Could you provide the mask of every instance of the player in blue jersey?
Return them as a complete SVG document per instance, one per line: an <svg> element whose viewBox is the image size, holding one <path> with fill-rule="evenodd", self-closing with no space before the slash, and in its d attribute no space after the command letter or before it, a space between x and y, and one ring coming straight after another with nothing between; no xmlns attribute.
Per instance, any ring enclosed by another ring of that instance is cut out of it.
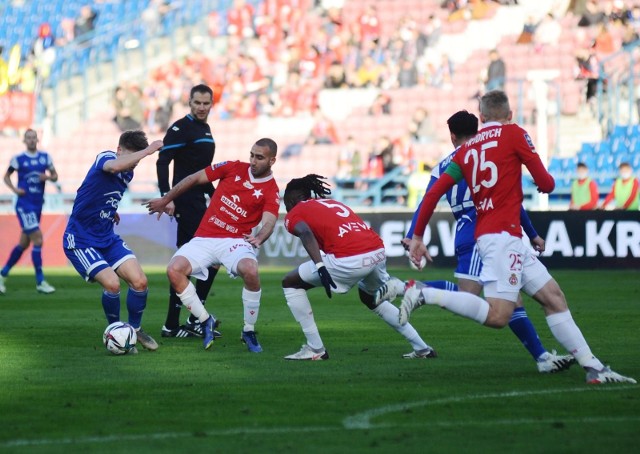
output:
<svg viewBox="0 0 640 454"><path fill-rule="evenodd" d="M483 288L480 282L480 274L482 267L482 262L478 252L474 235L476 220L476 210L468 186L462 179L447 192L446 196L456 222L455 251L458 261L454 275L458 280L458 285L448 281L426 281L426 285L447 290L459 290L479 295ZM536 361L539 372L544 373L558 372L567 368L576 361L572 355L557 355L555 351L549 352L544 348L519 298L516 308L509 323L511 329ZM434 168L426 192L428 192L445 170L461 145L476 134L478 129L478 120L476 116L466 111L459 111L448 119L451 140L456 149ZM523 206L521 212L521 225L537 251L544 251L545 243L535 230ZM405 283L394 278L379 289L376 296L377 300L392 299L404 292ZM411 226L402 244L407 249L412 237L420 205L415 212Z"/></svg>
<svg viewBox="0 0 640 454"><path fill-rule="evenodd" d="M81 276L88 282L97 282L103 287L102 304L107 320L107 325L120 320L120 278L124 280L129 286L126 301L128 312L128 321L136 330L139 343L149 350L156 350L158 346L154 339L141 329L141 320L147 300L147 278L133 252L114 230L114 224L119 223L118 206L134 174L133 170L144 157L151 155L161 148L163 143L160 139L149 144L143 131L126 131L120 136L117 152L107 151L99 153L77 192L74 204L63 238L63 246L66 256Z"/></svg>
<svg viewBox="0 0 640 454"><path fill-rule="evenodd" d="M5 184L17 195L16 212L22 230L18 244L13 248L5 265L0 272L0 295L6 293L5 278L32 242L32 261L35 271L37 292L47 294L53 293L56 289L45 280L42 268L42 256L43 236L40 227L41 214L44 201L45 181L57 182L58 176L51 157L47 152L37 149L38 139L37 132L29 128L24 135L24 142L26 150L12 158L4 177ZM18 176L17 187L12 183L11 176L16 171Z"/></svg>

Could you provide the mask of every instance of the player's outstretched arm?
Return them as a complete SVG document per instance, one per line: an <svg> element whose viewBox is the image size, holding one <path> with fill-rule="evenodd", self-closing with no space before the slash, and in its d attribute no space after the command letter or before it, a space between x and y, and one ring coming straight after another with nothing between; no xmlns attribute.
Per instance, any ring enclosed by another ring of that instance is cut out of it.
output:
<svg viewBox="0 0 640 454"><path fill-rule="evenodd" d="M156 140L150 144L147 148L136 152L123 154L112 160L106 162L103 167L103 171L111 173L117 173L129 170L136 166L142 159L158 151L163 146L163 142L160 140Z"/></svg>
<svg viewBox="0 0 640 454"><path fill-rule="evenodd" d="M153 199L143 203L142 205L146 207L150 214L158 213L158 220L161 216L163 212L173 216L174 206L172 201L179 196L195 185L204 184L209 182L205 168L188 176L175 185L171 190L162 197Z"/></svg>
<svg viewBox="0 0 640 454"><path fill-rule="evenodd" d="M254 235L245 235L244 239L255 247L258 248L270 237L275 227L276 222L277 218L273 213L268 212L264 212L261 222L261 227L254 237Z"/></svg>

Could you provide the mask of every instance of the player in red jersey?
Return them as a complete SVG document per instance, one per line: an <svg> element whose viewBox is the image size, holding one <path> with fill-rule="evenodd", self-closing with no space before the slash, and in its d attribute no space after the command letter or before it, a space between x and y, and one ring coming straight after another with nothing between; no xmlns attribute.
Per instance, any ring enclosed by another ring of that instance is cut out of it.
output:
<svg viewBox="0 0 640 454"><path fill-rule="evenodd" d="M258 353L263 350L256 337L255 328L259 310L261 293L256 250L271 235L277 219L279 207L279 190L271 170L276 160L277 146L272 139L264 138L257 141L251 149L249 163L237 161L219 163L192 174L182 180L163 196L146 202L149 213L158 213L159 218L163 212L173 216L171 201L194 185L205 184L218 180L218 184L205 214L193 238L175 253L167 268L167 275L184 306L203 323L204 330L203 343L205 349L209 349L214 341L213 331L218 322L203 306L189 277L193 276L199 279L207 279L207 268L213 265L223 265L231 277L240 276L244 282L242 297L244 309L244 326L241 336L249 351ZM262 222L260 230L253 235L251 230Z"/></svg>
<svg viewBox="0 0 640 454"><path fill-rule="evenodd" d="M480 102L480 118L484 126L475 136L462 145L444 174L425 196L410 246L410 257L417 266L423 257L431 261L422 236L438 201L456 182L464 178L469 186L478 217L475 232L478 248L483 264L480 280L483 284L486 301L470 293L447 291L425 287L419 283L406 290L400 309L400 322L405 324L412 310L424 304L434 304L490 327L501 328L508 324L521 289L542 305L551 333L587 372L587 383L625 382L636 383L634 379L620 375L604 365L594 356L580 330L573 319L562 291L557 283L521 239L520 208L523 200L522 183L522 163L528 168L540 192L549 193L554 189L554 178L547 172L527 132L511 122L512 114L506 94L498 90L485 93Z"/></svg>
<svg viewBox="0 0 640 454"><path fill-rule="evenodd" d="M376 289L391 278L386 270L386 256L382 240L365 222L348 207L340 202L326 198L331 193L321 176L312 174L289 182L284 193L284 202L288 213L285 218L285 228L300 239L311 259L287 274L282 283L285 297L294 317L300 324L307 340L300 351L284 358L290 360L325 360L329 357L320 337L306 291L315 287L323 286L330 299L332 290L338 293L346 293L357 284L361 301L409 341L414 350L403 357L410 359L436 357L435 351L422 340L416 330L410 325L401 326L398 321L399 309L386 300L376 306L374 296Z"/></svg>

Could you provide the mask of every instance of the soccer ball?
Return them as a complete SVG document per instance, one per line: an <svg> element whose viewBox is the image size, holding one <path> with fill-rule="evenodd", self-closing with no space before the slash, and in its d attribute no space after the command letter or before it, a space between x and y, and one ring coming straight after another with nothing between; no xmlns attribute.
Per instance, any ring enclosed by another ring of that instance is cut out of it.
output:
<svg viewBox="0 0 640 454"><path fill-rule="evenodd" d="M134 328L127 323L119 321L109 325L104 332L103 337L103 343L108 351L115 355L122 355L127 353L135 347L137 340L137 336Z"/></svg>

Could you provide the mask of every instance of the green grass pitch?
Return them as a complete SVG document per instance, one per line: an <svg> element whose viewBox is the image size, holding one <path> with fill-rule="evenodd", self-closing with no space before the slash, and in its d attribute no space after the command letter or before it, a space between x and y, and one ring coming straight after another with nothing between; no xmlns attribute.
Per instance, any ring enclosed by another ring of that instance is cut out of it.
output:
<svg viewBox="0 0 640 454"><path fill-rule="evenodd" d="M251 355L239 339L242 321L241 280L230 280L223 271L217 278L207 306L221 321L222 338L205 352L199 339L163 339L158 335L166 313L167 281L161 269L148 270L151 291L142 326L161 344L157 352L142 351L136 356L112 357L100 341L106 324L100 303L100 287L87 284L69 270L50 270L46 277L59 290L53 295L37 295L31 270L14 272L7 280L7 294L0 298L0 452L150 452L276 453L444 452L637 452L640 436L640 385L587 386L584 372L576 366L560 374L543 375L509 329L491 330L434 307L424 307L413 315L411 322L440 355L434 360L403 360L401 355L411 350L407 342L358 302L355 290L328 300L320 288L310 292L316 320L331 359L323 362L289 362L282 357L298 350L305 339L284 301L280 284L286 269L262 271L263 297L257 330L265 353ZM567 295L572 313L596 355L616 370L640 380L640 271L621 271L552 271ZM528 298L524 304L546 348L562 350L550 334L539 306ZM406 269L389 271L401 278L451 279L451 269L430 269L426 274Z"/></svg>

